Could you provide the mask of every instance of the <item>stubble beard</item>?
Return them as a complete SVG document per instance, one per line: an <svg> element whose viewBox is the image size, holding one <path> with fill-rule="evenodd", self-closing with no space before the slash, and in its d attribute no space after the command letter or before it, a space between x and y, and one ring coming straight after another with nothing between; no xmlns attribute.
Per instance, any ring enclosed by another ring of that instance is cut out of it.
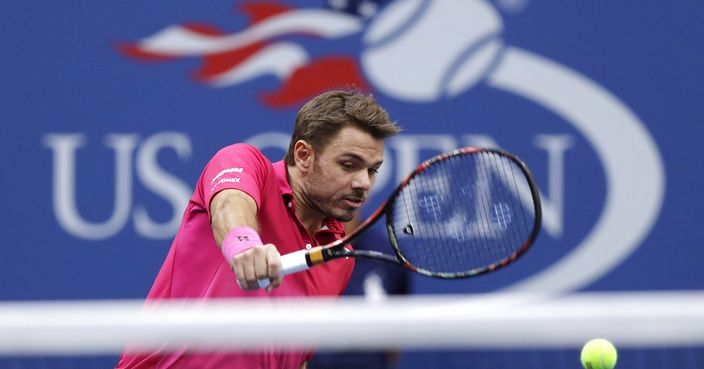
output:
<svg viewBox="0 0 704 369"><path fill-rule="evenodd" d="M303 196L307 204L313 209L325 215L326 216L342 222L346 222L351 221L354 217L357 209L346 211L334 206L333 202L336 201L329 198L312 193L306 191Z"/></svg>
<svg viewBox="0 0 704 369"><path fill-rule="evenodd" d="M308 182L302 194L303 199L310 208L338 221L345 222L351 221L354 217L358 209L353 209L345 211L335 205L336 202L342 202L344 198L335 196L327 196L322 194L316 193L315 189L320 184L316 181L312 182ZM314 164L314 170L322 173L322 169L317 161Z"/></svg>

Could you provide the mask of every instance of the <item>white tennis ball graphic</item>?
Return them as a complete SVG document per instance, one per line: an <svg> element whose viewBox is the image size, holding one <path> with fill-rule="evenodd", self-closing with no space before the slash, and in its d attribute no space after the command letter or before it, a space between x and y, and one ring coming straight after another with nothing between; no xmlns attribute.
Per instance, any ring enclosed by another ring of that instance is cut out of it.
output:
<svg viewBox="0 0 704 369"><path fill-rule="evenodd" d="M503 27L500 17L492 6L483 0L399 0L392 3L377 15L368 28L363 39L365 47L360 58L365 74L376 88L389 95L403 100L416 101L434 101L444 97L451 97L469 89L482 78L495 59L502 46L499 36Z"/></svg>

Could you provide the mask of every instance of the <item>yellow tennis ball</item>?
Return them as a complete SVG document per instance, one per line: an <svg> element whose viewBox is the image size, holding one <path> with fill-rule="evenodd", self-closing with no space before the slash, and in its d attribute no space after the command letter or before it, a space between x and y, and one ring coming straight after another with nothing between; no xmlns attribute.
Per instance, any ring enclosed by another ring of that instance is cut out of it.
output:
<svg viewBox="0 0 704 369"><path fill-rule="evenodd" d="M602 338L598 338L588 341L583 347L581 353L581 360L582 364L585 369L612 369L615 365L617 361L617 350L611 342Z"/></svg>

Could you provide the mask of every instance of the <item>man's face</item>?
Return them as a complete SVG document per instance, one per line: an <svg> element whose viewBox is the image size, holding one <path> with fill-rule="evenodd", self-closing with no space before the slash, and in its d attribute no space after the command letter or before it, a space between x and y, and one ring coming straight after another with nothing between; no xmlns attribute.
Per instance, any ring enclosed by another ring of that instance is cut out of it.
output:
<svg viewBox="0 0 704 369"><path fill-rule="evenodd" d="M383 162L383 139L378 139L356 127L349 126L340 130L337 135L332 138L322 150L316 151L313 167L306 179L306 196L310 206L327 215L341 221L350 221L368 197L371 187L375 180L377 172Z"/></svg>

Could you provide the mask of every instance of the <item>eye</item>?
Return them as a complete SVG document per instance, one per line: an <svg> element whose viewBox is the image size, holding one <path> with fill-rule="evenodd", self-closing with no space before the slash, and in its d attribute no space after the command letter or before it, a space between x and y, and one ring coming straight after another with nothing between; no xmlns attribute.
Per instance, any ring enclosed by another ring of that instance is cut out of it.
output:
<svg viewBox="0 0 704 369"><path fill-rule="evenodd" d="M351 171L355 169L355 165L353 163L349 162L343 162L340 164L345 170L350 171Z"/></svg>
<svg viewBox="0 0 704 369"><path fill-rule="evenodd" d="M369 168L369 172L371 175L375 175L378 174L379 170L378 168Z"/></svg>

